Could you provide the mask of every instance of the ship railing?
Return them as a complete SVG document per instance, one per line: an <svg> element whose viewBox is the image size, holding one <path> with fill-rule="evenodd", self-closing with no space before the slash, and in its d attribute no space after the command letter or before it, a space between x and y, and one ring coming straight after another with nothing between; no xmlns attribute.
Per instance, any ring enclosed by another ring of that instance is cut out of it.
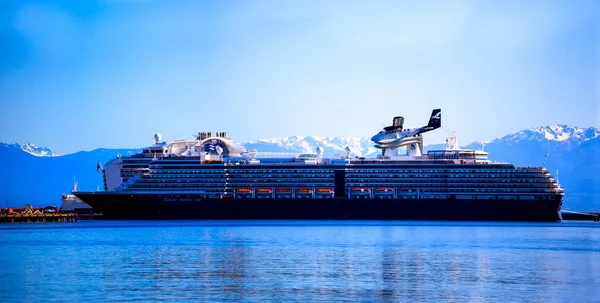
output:
<svg viewBox="0 0 600 303"><path fill-rule="evenodd" d="M347 184L346 191L346 197L356 199L369 199L373 198L378 199L404 198L412 196L431 195L467 194L480 195L539 195L544 196L550 194L558 194L565 193L561 189L551 188L521 188L517 189L513 188L478 188L436 187L422 188L424 187L410 188L406 187L398 188L387 188L386 191L382 191L377 187L366 186L363 184Z"/></svg>
<svg viewBox="0 0 600 303"><path fill-rule="evenodd" d="M535 189L556 188L558 184L550 182L482 182L478 183L474 182L461 182L457 181L449 182L425 182L421 181L407 182L386 182L385 180L379 181L366 182L359 180L348 180L346 183L347 186L355 187L363 185L373 187L409 187L413 186L425 188L451 188L473 188L496 189L504 189L508 188L519 189Z"/></svg>
<svg viewBox="0 0 600 303"><path fill-rule="evenodd" d="M547 172L547 170L542 166L525 166L521 167L515 167L516 170L520 172L537 172L535 173L542 172Z"/></svg>

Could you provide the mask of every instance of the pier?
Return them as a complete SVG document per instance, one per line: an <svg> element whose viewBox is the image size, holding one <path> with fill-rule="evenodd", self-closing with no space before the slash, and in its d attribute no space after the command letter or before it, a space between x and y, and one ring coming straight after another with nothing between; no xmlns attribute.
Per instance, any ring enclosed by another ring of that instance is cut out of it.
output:
<svg viewBox="0 0 600 303"><path fill-rule="evenodd" d="M42 213L40 214L15 214L9 215L5 214L0 216L0 223L34 223L57 222L76 222L79 220L78 215L73 213L53 214Z"/></svg>
<svg viewBox="0 0 600 303"><path fill-rule="evenodd" d="M0 208L0 223L34 223L57 222L77 222L80 220L88 220L101 219L104 215L96 213L87 213L81 214L69 212L70 213L61 213L59 209L55 207L38 208L34 208L27 204L24 208Z"/></svg>

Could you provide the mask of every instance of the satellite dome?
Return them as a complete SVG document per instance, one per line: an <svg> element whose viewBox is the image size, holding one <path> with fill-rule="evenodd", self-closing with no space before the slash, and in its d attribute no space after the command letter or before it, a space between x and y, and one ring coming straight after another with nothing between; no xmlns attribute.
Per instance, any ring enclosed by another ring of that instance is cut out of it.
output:
<svg viewBox="0 0 600 303"><path fill-rule="evenodd" d="M319 147L316 148L316 152L318 155L322 155L323 153L323 148L319 146Z"/></svg>
<svg viewBox="0 0 600 303"><path fill-rule="evenodd" d="M156 142L160 142L162 140L162 136L158 133L157 132L154 136L154 138Z"/></svg>

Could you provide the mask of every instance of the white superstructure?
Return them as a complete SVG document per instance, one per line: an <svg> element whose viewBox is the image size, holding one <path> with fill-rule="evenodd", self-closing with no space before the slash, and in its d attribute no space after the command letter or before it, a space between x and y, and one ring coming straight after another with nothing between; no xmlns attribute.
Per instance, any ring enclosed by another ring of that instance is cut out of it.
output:
<svg viewBox="0 0 600 303"><path fill-rule="evenodd" d="M78 209L89 209L93 208L72 194L63 194L62 197L61 211L66 212L70 212L74 211ZM74 182L72 192L76 192L78 191L78 187L77 182Z"/></svg>

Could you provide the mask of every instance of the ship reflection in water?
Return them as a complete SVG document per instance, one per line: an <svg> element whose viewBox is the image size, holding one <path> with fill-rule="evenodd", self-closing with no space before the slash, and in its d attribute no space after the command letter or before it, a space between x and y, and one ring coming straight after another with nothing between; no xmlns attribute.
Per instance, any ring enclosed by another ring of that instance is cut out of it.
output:
<svg viewBox="0 0 600 303"><path fill-rule="evenodd" d="M49 298L65 301L104 302L122 301L210 302L219 301L351 301L464 301L494 302L521 301L593 301L599 299L600 235L597 224L587 223L535 224L483 223L469 226L464 223L347 221L93 221L61 229L32 226L6 228L3 232L0 259L6 280L0 287L7 301L36 301Z"/></svg>

